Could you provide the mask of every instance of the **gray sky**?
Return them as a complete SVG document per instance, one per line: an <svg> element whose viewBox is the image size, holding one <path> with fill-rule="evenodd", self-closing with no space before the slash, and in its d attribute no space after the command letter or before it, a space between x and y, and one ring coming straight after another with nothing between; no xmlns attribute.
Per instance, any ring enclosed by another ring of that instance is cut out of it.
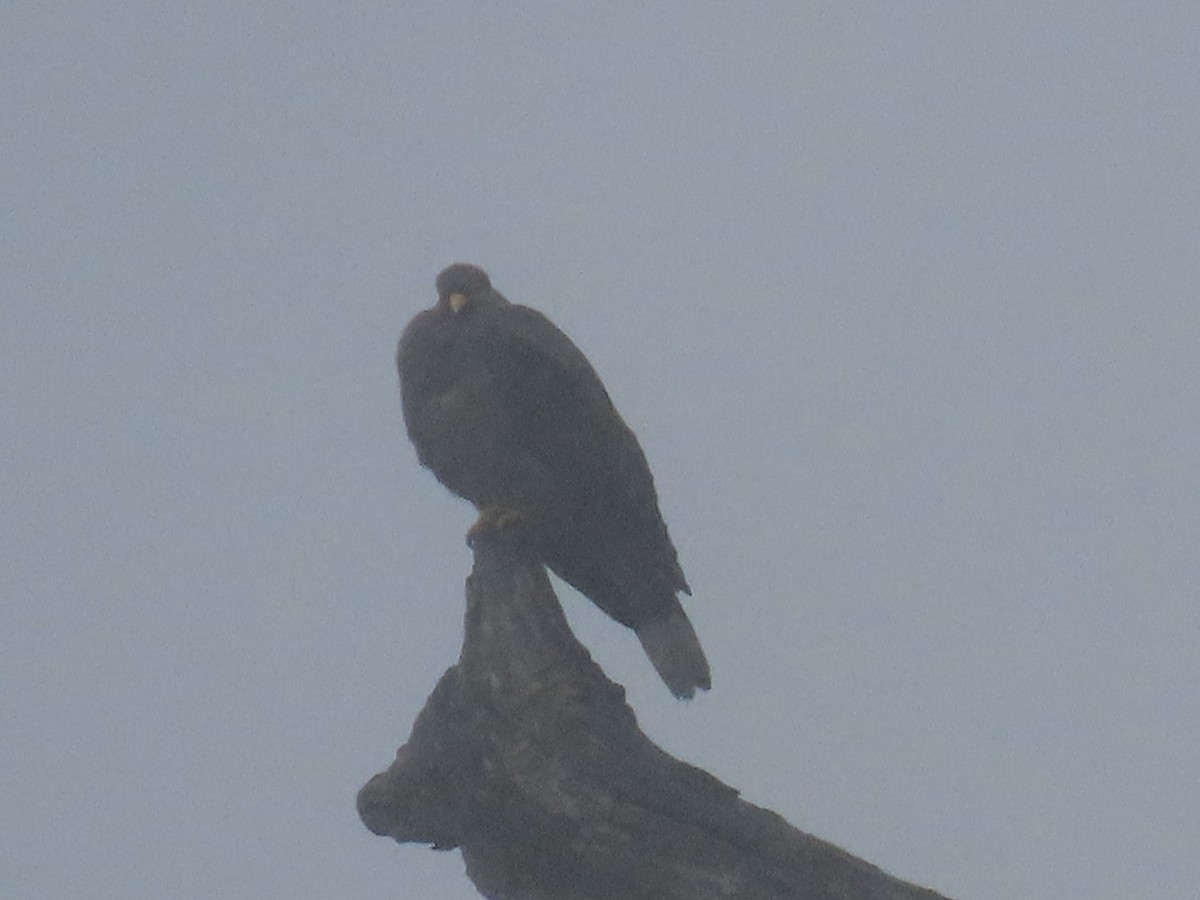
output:
<svg viewBox="0 0 1200 900"><path fill-rule="evenodd" d="M336 4L6 4L0 14L0 594L0 893L9 898L475 898L458 856L372 837L354 813L355 790L388 761L459 645L470 510L419 468L403 434L391 353L405 321L433 299L433 275L454 259L482 264L508 298L544 309L590 356L647 452L694 597L687 606L712 661L715 690L690 705L673 702L629 634L565 588L562 597L578 633L661 744L811 831L899 875L960 898L1192 898L1200 876L1200 438L1200 6L1185 4L891 2L871 4L575 4Z"/></svg>

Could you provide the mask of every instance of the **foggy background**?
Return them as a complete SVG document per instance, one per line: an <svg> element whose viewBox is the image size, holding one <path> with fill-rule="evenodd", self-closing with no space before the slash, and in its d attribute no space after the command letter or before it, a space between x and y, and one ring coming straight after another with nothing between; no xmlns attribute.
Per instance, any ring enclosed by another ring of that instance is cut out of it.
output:
<svg viewBox="0 0 1200 900"><path fill-rule="evenodd" d="M900 876L958 898L1193 898L1200 879L1200 364L1200 7L1181 3L602 4L202 4L9 2L0 14L0 895L15 898L476 898L458 856L369 835L353 808L358 786L385 767L459 645L471 510L419 467L403 433L392 354L406 320L433 301L435 273L456 259L481 264L508 298L542 309L587 352L646 450L694 598L686 604L713 665L714 691L687 705L672 700L631 635L559 584L575 630L660 744L807 830Z"/></svg>

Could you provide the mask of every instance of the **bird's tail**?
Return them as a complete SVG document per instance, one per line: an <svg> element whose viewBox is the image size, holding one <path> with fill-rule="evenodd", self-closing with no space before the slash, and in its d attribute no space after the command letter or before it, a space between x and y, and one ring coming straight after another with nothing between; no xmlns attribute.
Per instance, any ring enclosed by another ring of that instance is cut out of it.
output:
<svg viewBox="0 0 1200 900"><path fill-rule="evenodd" d="M636 629L636 633L647 655L662 679L675 696L682 699L691 699L697 687L708 691L711 685L709 666L696 634L682 607L678 606L665 617L639 625Z"/></svg>

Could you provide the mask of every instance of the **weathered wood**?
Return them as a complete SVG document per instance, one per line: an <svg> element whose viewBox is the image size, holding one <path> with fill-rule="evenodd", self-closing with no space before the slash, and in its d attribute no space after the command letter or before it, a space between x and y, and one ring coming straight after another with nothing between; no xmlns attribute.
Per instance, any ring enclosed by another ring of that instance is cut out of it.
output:
<svg viewBox="0 0 1200 900"><path fill-rule="evenodd" d="M443 849L461 848L469 877L484 896L497 900L798 900L937 900L938 894L894 879L872 865L789 825L780 816L739 799L737 792L706 773L665 754L642 733L620 687L609 681L573 636L541 564L523 547L520 528L512 527L475 536L475 568L468 579L464 642L459 662L443 675L390 768L370 779L357 796L361 819L372 832L403 842L424 842Z"/></svg>

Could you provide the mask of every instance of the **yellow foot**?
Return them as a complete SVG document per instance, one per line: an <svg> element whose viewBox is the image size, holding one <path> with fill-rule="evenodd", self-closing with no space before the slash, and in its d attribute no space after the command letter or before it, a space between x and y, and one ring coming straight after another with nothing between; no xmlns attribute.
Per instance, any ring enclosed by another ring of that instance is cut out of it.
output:
<svg viewBox="0 0 1200 900"><path fill-rule="evenodd" d="M467 532L467 544L473 546L476 540L484 536L489 532L496 531L523 522L525 516L519 511L514 509L496 506L490 506L479 509L479 516Z"/></svg>

